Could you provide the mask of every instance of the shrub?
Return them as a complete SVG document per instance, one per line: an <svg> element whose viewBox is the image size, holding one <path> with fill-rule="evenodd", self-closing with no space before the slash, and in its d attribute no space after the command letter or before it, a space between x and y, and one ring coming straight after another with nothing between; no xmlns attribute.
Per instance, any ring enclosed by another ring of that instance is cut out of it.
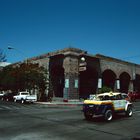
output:
<svg viewBox="0 0 140 140"><path fill-rule="evenodd" d="M99 89L98 93L103 93L112 91L113 90L109 87L105 86L103 87L100 89Z"/></svg>

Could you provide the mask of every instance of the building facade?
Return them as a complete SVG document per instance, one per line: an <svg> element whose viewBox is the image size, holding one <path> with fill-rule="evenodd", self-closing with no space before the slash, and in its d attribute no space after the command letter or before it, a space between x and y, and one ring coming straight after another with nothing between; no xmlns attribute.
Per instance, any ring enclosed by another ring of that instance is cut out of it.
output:
<svg viewBox="0 0 140 140"><path fill-rule="evenodd" d="M40 66L43 66L49 70L49 74L51 83L53 90L53 96L62 98L66 100L85 98L89 97L90 94L94 94L98 92L98 90L104 86L109 87L114 91L118 91L128 93L128 91L140 91L140 65L124 61L114 58L105 56L100 54L92 55L88 54L86 51L75 48L65 48L65 49L54 52L49 53L42 55L29 59L32 63L39 63Z"/></svg>

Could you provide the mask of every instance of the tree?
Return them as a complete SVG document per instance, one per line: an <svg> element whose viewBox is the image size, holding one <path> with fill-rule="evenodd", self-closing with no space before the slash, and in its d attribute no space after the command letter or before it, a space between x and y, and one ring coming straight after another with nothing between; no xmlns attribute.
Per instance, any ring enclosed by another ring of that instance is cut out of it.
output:
<svg viewBox="0 0 140 140"><path fill-rule="evenodd" d="M111 92L113 90L109 87L106 86L102 87L99 91L99 93Z"/></svg>
<svg viewBox="0 0 140 140"><path fill-rule="evenodd" d="M0 85L1 89L6 90L17 91L26 90L30 91L36 89L39 91L39 96L38 94L39 100L44 100L45 96L45 91L48 87L49 86L48 81L48 72L44 67L40 67L38 64L34 64L27 62L29 63L25 63L19 64L16 66L9 65L9 66L3 68L0 73Z"/></svg>
<svg viewBox="0 0 140 140"><path fill-rule="evenodd" d="M0 49L0 62L4 62L8 60L6 60L6 55L4 54L2 49Z"/></svg>
<svg viewBox="0 0 140 140"><path fill-rule="evenodd" d="M9 90L14 91L18 91L18 89L16 83L16 78L17 80L16 73L17 73L16 69L11 66L6 66L8 67L4 67L0 72L0 86L1 90L6 90L4 91Z"/></svg>

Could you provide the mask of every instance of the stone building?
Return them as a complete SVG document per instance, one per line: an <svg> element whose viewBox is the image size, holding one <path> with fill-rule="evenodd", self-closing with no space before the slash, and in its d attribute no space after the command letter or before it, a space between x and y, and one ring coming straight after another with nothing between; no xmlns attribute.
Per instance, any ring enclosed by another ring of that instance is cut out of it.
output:
<svg viewBox="0 0 140 140"><path fill-rule="evenodd" d="M75 48L65 48L65 49L54 52L49 53L42 55L29 59L32 63L38 63L42 66L43 66L49 70L49 73L54 94L55 97L59 97L68 100L73 99L86 98L90 95L88 94L94 94L98 92L98 90L104 86L110 87L113 91L119 91L123 92L134 91L140 91L140 65L124 61L114 58L106 56L100 54L92 55L88 54L87 51L82 50Z"/></svg>

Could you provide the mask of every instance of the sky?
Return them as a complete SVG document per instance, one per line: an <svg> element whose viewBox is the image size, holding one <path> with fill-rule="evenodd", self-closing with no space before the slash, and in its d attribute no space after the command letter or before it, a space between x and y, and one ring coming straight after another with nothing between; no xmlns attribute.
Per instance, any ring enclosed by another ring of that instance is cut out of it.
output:
<svg viewBox="0 0 140 140"><path fill-rule="evenodd" d="M12 63L43 54L70 47L78 48L86 51L90 54L97 54L97 53L116 58L135 63L140 64L140 0L0 0L0 49L3 50L7 57L7 61ZM9 46L15 49L9 50L7 49Z"/></svg>

